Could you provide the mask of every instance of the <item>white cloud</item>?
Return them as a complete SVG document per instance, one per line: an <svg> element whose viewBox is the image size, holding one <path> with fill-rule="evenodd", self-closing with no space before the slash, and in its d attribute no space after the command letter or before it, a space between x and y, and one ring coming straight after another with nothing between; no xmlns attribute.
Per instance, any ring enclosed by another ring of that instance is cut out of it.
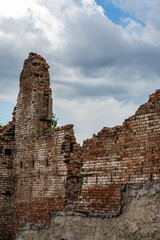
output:
<svg viewBox="0 0 160 240"><path fill-rule="evenodd" d="M159 68L160 57L159 40L160 35L159 26L159 6L158 1L142 0L140 6L138 0L133 1L125 0L115 1L120 8L133 14L139 19L146 22L146 26L143 26L135 20L130 18L123 20L127 22L124 27L116 25L109 20L104 14L103 8L97 5L94 0L25 0L0 0L0 39L1 43L0 48L0 100L11 101L15 101L18 89L18 80L24 58L26 58L29 52L36 52L44 56L51 67L50 72L55 104L55 111L60 119L58 124L74 123L77 135L80 141L90 136L98 131L104 126L111 126L122 123L123 120L134 112L137 105L139 105L146 96L159 86L160 69Z"/></svg>
<svg viewBox="0 0 160 240"><path fill-rule="evenodd" d="M151 1L149 0L140 0L142 1L136 0L132 1L128 0L111 0L113 4L114 4L125 12L129 13L137 19L143 22L145 26L140 26L141 24L137 22L137 21L130 18L124 19L124 21L127 20L128 24L126 28L125 27L126 32L124 32L124 35L129 32L130 32L130 36L131 34L134 40L135 36L139 37L139 40L144 41L142 42L150 44L154 46L158 46L160 45L159 41L160 35L160 19L159 15L160 9L160 1L158 0Z"/></svg>
<svg viewBox="0 0 160 240"><path fill-rule="evenodd" d="M123 35L129 42L133 43L137 40L143 39L142 38L145 31L144 27L139 23L135 20L132 20L134 19L127 17L129 18L126 18L122 19L123 22L125 26L124 27Z"/></svg>
<svg viewBox="0 0 160 240"><path fill-rule="evenodd" d="M28 14L28 10L34 6L34 0L17 0L11 1L13 0L1 0L0 3L0 18L11 18L18 19L26 17Z"/></svg>
<svg viewBox="0 0 160 240"><path fill-rule="evenodd" d="M102 97L104 98L89 99L91 98L80 99L78 100L74 99L70 100L58 99L55 100L54 109L55 112L59 118L58 123L60 125L74 123L75 134L78 142L82 143L86 138L91 138L94 133L98 133L104 126L109 127L122 124L124 119L132 115L135 111L137 107L135 104L131 103L125 104L116 100L112 97ZM65 116L65 118L61 119L60 115L61 116ZM71 121L72 116L72 123Z"/></svg>

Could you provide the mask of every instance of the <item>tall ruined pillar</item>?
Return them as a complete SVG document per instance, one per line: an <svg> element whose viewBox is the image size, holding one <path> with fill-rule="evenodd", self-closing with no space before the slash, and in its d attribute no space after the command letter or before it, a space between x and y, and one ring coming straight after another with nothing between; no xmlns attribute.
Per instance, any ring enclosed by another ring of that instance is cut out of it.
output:
<svg viewBox="0 0 160 240"><path fill-rule="evenodd" d="M23 69L20 76L20 88L18 97L17 101L15 119L15 138L16 150L15 171L20 180L24 172L27 178L31 172L32 173L34 164L37 159L37 152L34 151L37 140L39 137L43 137L44 134L51 129L52 109L52 92L50 86L49 70L49 65L47 64L45 59L38 55L34 53L30 53L28 59L25 59ZM16 187L19 195L19 190L23 186L18 186L19 182ZM21 185L24 184L22 180ZM20 197L24 198L22 196L17 196Z"/></svg>
<svg viewBox="0 0 160 240"><path fill-rule="evenodd" d="M14 170L15 176L14 199L13 203L14 209L14 216L13 231L12 235L14 240L19 227L25 223L30 223L49 224L50 218L50 211L61 211L66 209L66 204L74 202L78 197L80 165L80 161L79 157L80 149L77 145L73 130L73 125L67 125L62 127L58 127L54 132L51 131L52 109L52 102L48 68L49 67L45 60L40 56L30 52L28 59L24 61L24 66L20 78L20 89L16 106L15 123L15 147Z"/></svg>
<svg viewBox="0 0 160 240"><path fill-rule="evenodd" d="M18 220L17 211L18 211L20 202L22 202L21 207L25 203L27 206L27 200L31 198L33 194L32 190L33 178L39 174L35 166L40 163L41 159L37 157L38 154L41 156L40 152L38 153L39 147L35 151L35 146L37 146L38 139L43 139L44 134L45 134L51 129L52 109L52 92L50 87L49 66L44 58L34 53L30 53L28 59L25 59L23 69L20 76L20 88L18 97L17 101L15 119L15 135L16 155L14 163L15 174L16 178L16 182L14 192L15 220L15 225L17 224ZM17 230L16 226L14 226L14 231L13 236ZM16 215L17 216L17 223L16 221ZM28 210L25 209L24 212Z"/></svg>
<svg viewBox="0 0 160 240"><path fill-rule="evenodd" d="M44 58L34 53L30 53L28 59L25 60L23 69L21 73L20 80L20 89L17 102L16 109L16 140L22 139L26 139L28 137L35 136L42 133L47 130L51 128L52 108L52 99L51 94L52 94L50 86L49 75L48 69L49 67Z"/></svg>

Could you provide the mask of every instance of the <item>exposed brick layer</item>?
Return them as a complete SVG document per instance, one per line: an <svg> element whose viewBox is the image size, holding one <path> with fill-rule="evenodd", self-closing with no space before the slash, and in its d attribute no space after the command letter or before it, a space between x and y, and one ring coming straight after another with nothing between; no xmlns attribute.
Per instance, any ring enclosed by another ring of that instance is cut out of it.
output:
<svg viewBox="0 0 160 240"><path fill-rule="evenodd" d="M83 165L82 170L82 174L84 174L84 183L82 189L82 196L80 200L81 208L85 210L96 211L94 210L105 212L109 210L117 213L117 210L121 208L121 198L120 189L121 184L139 183L160 181L160 92L158 89L156 93L151 95L149 101L144 105L139 108L135 115L126 120L123 125L112 128L103 128L98 134L93 136L93 138L84 142L82 149L82 159Z"/></svg>
<svg viewBox="0 0 160 240"><path fill-rule="evenodd" d="M13 168L13 160L15 156L14 135L14 124L13 122L8 124L5 128L0 131L0 239L7 240L12 239L12 230L13 204L13 192L15 180L14 181Z"/></svg>
<svg viewBox="0 0 160 240"><path fill-rule="evenodd" d="M135 115L126 120L122 126L117 126L113 128L104 128L96 135L91 139L84 141L82 148L76 141L73 130L73 125L69 125L57 128L53 133L51 130L52 100L48 69L49 67L45 60L40 56L31 52L29 56L25 61L20 80L20 88L16 108L13 114L13 121L11 122L0 131L0 239L2 240L14 239L20 222L49 223L49 215L50 211L70 211L89 212L93 214L104 214L107 216L113 216L119 214L121 210L121 204L122 189L125 184L129 184L153 182L160 182L160 89L150 96L149 101L138 109Z"/></svg>

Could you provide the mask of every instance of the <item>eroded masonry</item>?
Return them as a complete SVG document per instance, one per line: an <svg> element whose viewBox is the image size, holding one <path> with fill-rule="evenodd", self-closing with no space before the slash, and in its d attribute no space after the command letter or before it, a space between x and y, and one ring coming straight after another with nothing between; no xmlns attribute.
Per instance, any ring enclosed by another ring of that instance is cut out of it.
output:
<svg viewBox="0 0 160 240"><path fill-rule="evenodd" d="M73 125L68 125L56 128L54 132L51 131L52 106L52 95L48 69L49 67L44 58L34 53L30 53L28 59L24 61L24 66L20 78L20 88L17 103L13 113L13 120L0 130L0 240L7 240L15 239L20 224L25 223L30 223L49 224L50 220L50 214L54 212L71 212L89 214L94 217L95 216L111 217L121 214L123 193L128 185L135 184L160 183L160 89L151 95L148 102L140 107L134 115L124 121L123 125L110 128L104 128L90 139L85 141L81 147L76 142L73 130Z"/></svg>

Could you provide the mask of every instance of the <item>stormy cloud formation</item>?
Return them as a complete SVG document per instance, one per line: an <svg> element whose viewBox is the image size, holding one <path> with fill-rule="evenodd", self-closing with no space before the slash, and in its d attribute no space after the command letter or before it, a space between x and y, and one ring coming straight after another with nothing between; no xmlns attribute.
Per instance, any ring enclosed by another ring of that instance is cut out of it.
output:
<svg viewBox="0 0 160 240"><path fill-rule="evenodd" d="M152 1L148 0L76 0L0 0L0 74L0 106L1 110L0 119L4 124L11 120L11 110L15 104L18 92L19 76L24 59L27 58L29 52L36 52L44 57L50 65L50 70L51 84L53 91L54 107L53 111L59 119L57 124L62 125L70 123L75 124L75 134L79 142L87 138L91 137L93 133L97 133L104 126L112 126L122 124L124 119L134 114L138 106L148 100L148 95L160 87L160 4L159 0ZM119 21L115 20L119 13Z"/></svg>

